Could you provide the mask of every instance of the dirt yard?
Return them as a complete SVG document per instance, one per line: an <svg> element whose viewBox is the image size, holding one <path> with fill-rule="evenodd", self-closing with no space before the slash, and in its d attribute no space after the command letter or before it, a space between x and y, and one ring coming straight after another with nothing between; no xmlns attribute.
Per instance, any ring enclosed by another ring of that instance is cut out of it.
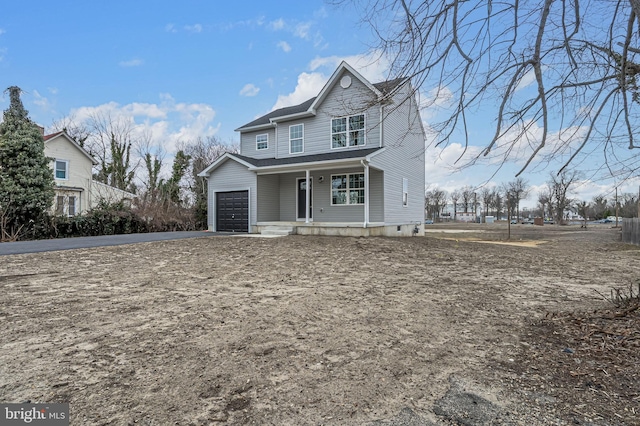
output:
<svg viewBox="0 0 640 426"><path fill-rule="evenodd" d="M640 313L627 305L616 307L606 300L612 287L627 288L640 280L640 249L619 243L619 231L603 224L584 230L577 227L514 225L510 244L506 244L506 225L431 226L427 236L401 239L313 237L294 236L278 238L221 237L0 257L0 402L70 402L71 425L206 425L211 424L338 425L439 425L548 424L640 425Z"/></svg>

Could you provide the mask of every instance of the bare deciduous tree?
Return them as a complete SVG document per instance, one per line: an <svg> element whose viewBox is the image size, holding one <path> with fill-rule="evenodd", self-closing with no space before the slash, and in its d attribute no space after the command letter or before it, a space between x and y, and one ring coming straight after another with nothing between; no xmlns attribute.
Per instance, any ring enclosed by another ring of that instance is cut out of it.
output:
<svg viewBox="0 0 640 426"><path fill-rule="evenodd" d="M570 197L571 193L571 187L578 182L580 175L577 171L568 171L566 169L557 174L553 173L550 174L550 179L548 182L548 189L550 196L550 205L554 213L554 217L557 223L563 223L565 219L564 212L569 209L574 200Z"/></svg>
<svg viewBox="0 0 640 426"><path fill-rule="evenodd" d="M450 197L451 200L453 205L454 215L454 220L457 220L457 209L458 201L460 200L461 196L461 192L457 190L455 190L451 192Z"/></svg>
<svg viewBox="0 0 640 426"><path fill-rule="evenodd" d="M473 187L467 186L466 186L462 188L460 193L465 214L469 211L470 204L472 208L473 207L474 191Z"/></svg>
<svg viewBox="0 0 640 426"><path fill-rule="evenodd" d="M596 149L585 149L592 144L600 144L601 160L609 166L607 174L628 177L640 168L636 154L625 150L640 148L637 138L640 113L640 93L637 80L640 73L640 0L502 1L484 0L472 1L450 0L333 0L337 4L346 4L362 13L362 21L371 26L379 40L377 50L390 61L390 79L398 76L411 77L415 88L431 95L431 106L436 106L445 98L450 104L444 119L429 124L437 135L436 144L445 146L454 138L463 140L466 147L469 143L469 118L479 110L494 107L496 116L491 135L482 152L475 157L493 155L505 161L518 157L524 162L516 177L529 167L534 159L561 161L561 170L580 161L579 155L596 156Z"/></svg>
<svg viewBox="0 0 640 426"><path fill-rule="evenodd" d="M511 199L516 210L516 214L519 219L520 215L520 203L522 200L527 198L530 190L528 183L525 179L519 177L505 185L505 189L509 194Z"/></svg>
<svg viewBox="0 0 640 426"><path fill-rule="evenodd" d="M426 208L428 217L431 217L435 221L438 219L442 210L446 205L447 195L446 191L437 188L426 191L425 196L425 208Z"/></svg>

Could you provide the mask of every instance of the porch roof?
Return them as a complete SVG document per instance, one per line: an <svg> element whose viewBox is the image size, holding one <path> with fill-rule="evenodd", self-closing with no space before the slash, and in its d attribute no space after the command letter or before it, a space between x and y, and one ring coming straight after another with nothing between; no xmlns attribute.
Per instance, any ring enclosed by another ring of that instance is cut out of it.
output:
<svg viewBox="0 0 640 426"><path fill-rule="evenodd" d="M342 150L333 152L298 156L281 158L275 158L257 159L237 154L231 154L232 156L252 165L256 169L285 167L290 166L298 166L304 164L331 162L343 160L356 160L365 159L380 151L384 150L384 148L376 147L374 148L349 150L345 151Z"/></svg>

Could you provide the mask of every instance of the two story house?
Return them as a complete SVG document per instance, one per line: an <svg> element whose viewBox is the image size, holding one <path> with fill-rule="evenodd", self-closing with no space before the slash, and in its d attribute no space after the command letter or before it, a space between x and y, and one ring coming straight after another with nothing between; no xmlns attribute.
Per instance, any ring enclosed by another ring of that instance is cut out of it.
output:
<svg viewBox="0 0 640 426"><path fill-rule="evenodd" d="M424 233L425 135L418 108L409 79L399 79L372 84L344 61L338 67L318 95L298 105L279 109L258 118L240 127L240 153L225 153L198 175L208 180L208 224L211 231L262 233L280 230L297 234L366 236L370 235L407 236Z"/></svg>
<svg viewBox="0 0 640 426"><path fill-rule="evenodd" d="M98 163L94 158L70 136L64 130L50 135L44 135L45 146L44 150L45 156L51 158L51 166L54 172L55 194L53 209L53 213L57 215L74 216L85 212L96 206L102 200L112 203L123 201L130 204L136 195L93 180L92 175L92 167Z"/></svg>

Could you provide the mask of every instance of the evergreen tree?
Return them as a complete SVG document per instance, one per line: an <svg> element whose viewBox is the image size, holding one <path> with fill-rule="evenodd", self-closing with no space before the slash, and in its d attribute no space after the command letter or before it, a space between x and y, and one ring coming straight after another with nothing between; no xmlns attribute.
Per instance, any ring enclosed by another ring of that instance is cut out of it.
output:
<svg viewBox="0 0 640 426"><path fill-rule="evenodd" d="M38 126L29 119L28 113L24 108L20 98L20 88L13 86L7 89L10 95L10 106L3 114L3 121L0 125L0 210L4 210L4 216L9 219L9 226L29 226L30 221L37 221L48 211L52 204L54 195L54 182L52 170L49 166L49 160L44 154L44 138Z"/></svg>

